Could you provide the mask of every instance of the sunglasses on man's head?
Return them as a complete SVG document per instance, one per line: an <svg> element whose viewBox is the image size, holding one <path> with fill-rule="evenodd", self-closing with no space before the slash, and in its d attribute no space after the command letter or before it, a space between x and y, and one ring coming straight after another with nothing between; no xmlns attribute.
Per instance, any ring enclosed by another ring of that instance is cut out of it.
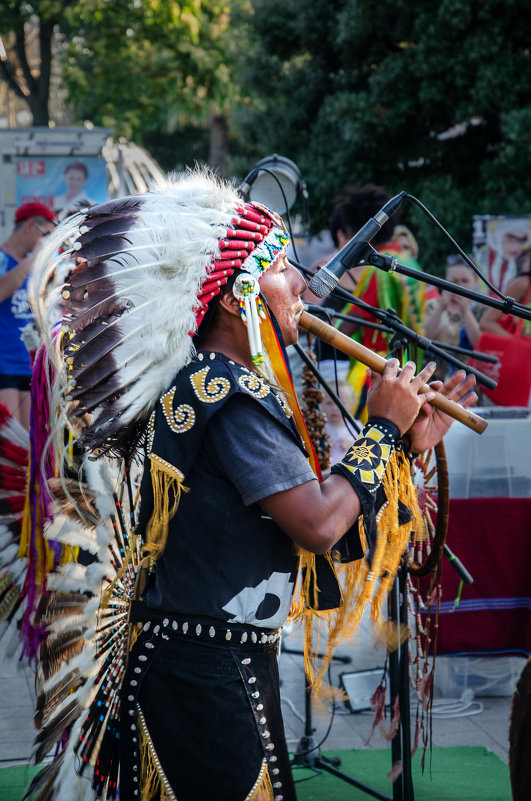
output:
<svg viewBox="0 0 531 801"><path fill-rule="evenodd" d="M31 221L35 228L36 228L41 232L43 236L48 236L51 232L51 230L48 230L38 223L34 221Z"/></svg>
<svg viewBox="0 0 531 801"><path fill-rule="evenodd" d="M513 233L509 232L505 234L506 238L511 240L520 244L524 244L527 243L528 236L525 234L520 235Z"/></svg>

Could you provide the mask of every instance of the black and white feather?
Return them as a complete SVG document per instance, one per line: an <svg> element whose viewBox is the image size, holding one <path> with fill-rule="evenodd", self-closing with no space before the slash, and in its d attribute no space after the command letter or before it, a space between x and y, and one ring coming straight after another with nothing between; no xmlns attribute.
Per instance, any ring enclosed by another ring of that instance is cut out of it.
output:
<svg viewBox="0 0 531 801"><path fill-rule="evenodd" d="M220 239L225 235L241 202L236 190L202 171L169 181L151 192L96 205L64 221L50 236L36 264L32 290L39 326L54 359L57 378L53 397L81 445L100 451L120 450L120 443L134 435L135 428L146 420L160 395L169 387L174 376L193 355L194 348L190 333L196 330L197 295L213 259L217 258Z"/></svg>
<svg viewBox="0 0 531 801"><path fill-rule="evenodd" d="M48 593L44 595L36 615L37 623L47 629L48 635L40 648L37 680L40 688L35 716L38 732L35 743L34 760L38 765L49 755L56 754L53 760L37 775L28 788L25 797L41 801L92 801L97 798L116 798L119 779L119 738L120 694L129 640L128 615L140 559L140 542L132 535L131 522L134 516L133 493L129 471L124 474L115 460L86 461L84 468L87 484L85 494L93 500L92 525L83 527L64 515L58 515L49 527L48 536L69 546L82 548L89 557L84 563L65 563L48 580ZM123 494L124 480L129 490Z"/></svg>

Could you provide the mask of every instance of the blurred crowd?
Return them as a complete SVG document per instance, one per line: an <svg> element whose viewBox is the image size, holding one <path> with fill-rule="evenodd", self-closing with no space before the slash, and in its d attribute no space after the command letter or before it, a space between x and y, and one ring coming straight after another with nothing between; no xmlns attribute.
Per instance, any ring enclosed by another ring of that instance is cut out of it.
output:
<svg viewBox="0 0 531 801"><path fill-rule="evenodd" d="M492 294L460 253L450 253L439 269L423 264L421 248L413 232L393 216L381 228L370 244L378 253L394 257L414 273L420 270L444 277L457 291L446 288L439 290L425 281L362 263L345 272L338 285L348 293L340 298L336 293L321 300L308 291L304 300L325 307L331 324L372 351L387 357L391 354L414 359L419 369L429 360L437 362L436 379L443 380L458 368L450 358L472 366L498 381L499 389L493 392L479 385L480 405L529 406L531 375L526 366L531 358L531 323L486 306L478 300L458 293L458 289ZM44 237L57 222L57 214L39 203L28 203L16 209L13 228L6 241L0 244L0 324L4 333L0 350L0 400L25 427L29 427L31 362L32 343L23 342L26 331L31 330L33 315L28 298L28 284L34 259ZM531 271L531 238L527 217L503 220L491 238L483 269L492 285L521 304L530 305ZM347 187L336 202L325 237L316 240L319 257L311 266L314 271L324 264L352 238L391 198L383 187L367 184ZM370 382L366 366L317 340L314 345L321 372L353 417L362 422L366 420L366 397ZM324 402L333 447L344 453L343 418L333 403ZM426 337L443 350L438 356L392 329L394 317L405 323L417 336ZM498 364L494 366L477 359L477 352L498 356ZM377 317L370 311L375 308L388 314Z"/></svg>
<svg viewBox="0 0 531 801"><path fill-rule="evenodd" d="M458 290L494 295L460 253L448 253L444 264L437 268L422 263L422 253L414 233L405 225L397 224L395 216L383 225L370 244L377 252L395 257L399 263L413 270L440 276L456 288L437 288L424 281L363 263L346 271L338 285L353 295L352 302L334 295L320 299L308 291L304 300L325 307L331 323L341 331L382 356L405 355L416 360L419 369L428 359L437 362L435 379L442 380L460 368L451 362L451 358L458 359L464 367L473 367L498 381L499 389L490 391L478 383L479 405L530 406L531 373L514 368L512 351L520 351L521 356L531 344L531 323L485 305L479 299L463 296ZM531 273L530 269L531 241L527 219L506 220L499 226L482 270L495 288L522 304L530 306ZM337 201L330 222L331 249L311 266L314 271L329 261L391 197L383 187L368 184L348 187ZM363 422L366 418L365 402L370 380L366 367L327 345L316 342L321 374L336 391L353 416ZM392 318L373 315L356 301L361 301L384 312L390 309L415 333L428 339L444 353L437 355L416 345L391 329ZM329 409L327 404L328 429L333 448L341 449L344 423L337 410ZM481 354L497 357L497 364L487 363L481 359Z"/></svg>

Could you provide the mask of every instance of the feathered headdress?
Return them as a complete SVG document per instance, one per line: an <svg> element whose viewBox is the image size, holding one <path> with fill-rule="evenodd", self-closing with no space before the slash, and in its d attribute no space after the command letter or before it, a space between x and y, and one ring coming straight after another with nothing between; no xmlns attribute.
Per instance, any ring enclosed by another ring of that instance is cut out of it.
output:
<svg viewBox="0 0 531 801"><path fill-rule="evenodd" d="M32 289L38 323L54 358L57 377L53 401L81 445L100 452L117 451L126 439L131 441L177 373L195 355L193 338L207 311L209 304L236 269L243 269L257 279L286 252L290 240L279 216L257 203L244 204L232 186L200 171L169 181L150 192L93 206L63 222L51 235L36 264Z"/></svg>

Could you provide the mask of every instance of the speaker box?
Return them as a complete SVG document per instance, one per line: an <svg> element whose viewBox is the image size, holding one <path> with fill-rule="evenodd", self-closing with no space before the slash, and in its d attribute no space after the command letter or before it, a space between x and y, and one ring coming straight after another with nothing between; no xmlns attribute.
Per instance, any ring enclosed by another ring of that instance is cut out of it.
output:
<svg viewBox="0 0 531 801"><path fill-rule="evenodd" d="M345 692L348 698L345 702L346 707L352 712L357 712L369 709L371 708L371 698L378 686L383 676L384 668L376 668L374 669L360 671L344 672L339 675L340 686ZM389 704L389 697L385 702Z"/></svg>

